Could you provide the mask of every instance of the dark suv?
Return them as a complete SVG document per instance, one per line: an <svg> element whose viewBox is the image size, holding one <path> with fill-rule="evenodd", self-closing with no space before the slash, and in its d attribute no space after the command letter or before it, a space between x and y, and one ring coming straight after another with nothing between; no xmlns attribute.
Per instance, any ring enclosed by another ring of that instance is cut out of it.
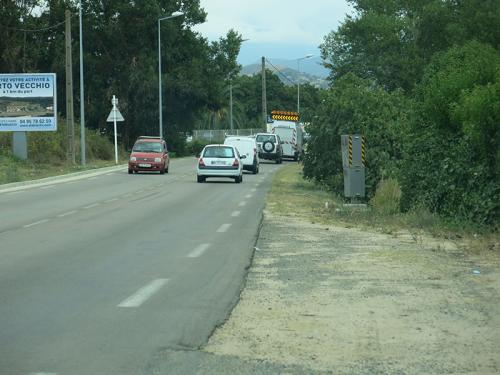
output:
<svg viewBox="0 0 500 375"><path fill-rule="evenodd" d="M140 171L159 171L160 174L168 173L169 169L169 157L166 143L161 137L141 136L136 140L129 158L128 169L128 174L136 173Z"/></svg>
<svg viewBox="0 0 500 375"><path fill-rule="evenodd" d="M283 153L282 148L282 142L279 136L275 134L269 133L257 133L256 136L256 142L258 146L258 154L260 159L274 160L278 164L282 163L282 157Z"/></svg>

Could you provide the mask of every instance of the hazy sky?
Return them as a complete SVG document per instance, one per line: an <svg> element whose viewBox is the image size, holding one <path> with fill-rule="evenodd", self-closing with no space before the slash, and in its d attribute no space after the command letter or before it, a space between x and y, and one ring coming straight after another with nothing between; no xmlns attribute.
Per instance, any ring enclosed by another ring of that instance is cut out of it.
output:
<svg viewBox="0 0 500 375"><path fill-rule="evenodd" d="M351 10L346 0L231 0L200 0L201 7L208 13L207 20L204 24L198 25L195 29L210 40L215 40L224 35L232 28L242 34L243 38L249 40L243 43L238 61L243 65L259 61L262 56L273 58L295 59L310 53L319 55L318 47L326 34L337 28L339 24Z"/></svg>

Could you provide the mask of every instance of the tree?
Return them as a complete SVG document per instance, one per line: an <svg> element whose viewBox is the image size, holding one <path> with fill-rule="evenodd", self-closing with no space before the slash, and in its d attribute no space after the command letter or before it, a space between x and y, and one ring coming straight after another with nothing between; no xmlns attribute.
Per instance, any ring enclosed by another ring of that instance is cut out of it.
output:
<svg viewBox="0 0 500 375"><path fill-rule="evenodd" d="M378 181L382 178L396 177L401 156L401 144L399 140L401 129L400 121L408 115L408 103L400 91L389 93L369 80L360 78L352 74L348 74L336 81L336 85L322 95L322 100L312 123L308 128L311 137L308 143L307 152L304 159L304 176L327 186L340 195L343 191L343 170L341 156L340 140L342 134L360 134L366 137L367 143L367 196L373 196Z"/></svg>
<svg viewBox="0 0 500 375"><path fill-rule="evenodd" d="M236 61L242 36L231 30L227 36L214 43L210 43L190 28L195 25L205 21L206 14L197 0L146 0L142 1L122 0L88 0L83 3L83 16L85 98L79 98L79 82L75 79L75 105L79 105L79 100L85 100L86 127L92 129L108 128L106 121L112 95L116 95L120 101L120 109L126 121L120 125L121 142L128 146L140 134L158 134L158 40L157 19L181 9L184 15L161 24L162 80L164 125L169 145L175 144L180 132L188 131L205 108L219 109L223 102L223 92L228 77L239 69ZM7 0L0 5L0 16L9 20L8 38L1 37L0 47L8 53L2 53L0 64L3 71L18 72L24 70L31 72L39 71L56 72L58 76L58 108L64 113L64 12L67 8L77 15L76 1L69 0L29 1L18 2ZM73 48L74 74L78 74L79 57L77 48ZM74 47L78 44L78 22L73 22ZM39 31L26 34L26 44L22 43L24 33L18 30L22 27ZM37 6L40 11L36 14L31 10Z"/></svg>
<svg viewBox="0 0 500 375"><path fill-rule="evenodd" d="M498 153L500 137L499 121L500 117L500 53L490 46L472 41L461 47L454 47L445 53L437 54L427 67L422 81L418 88L417 112L405 136L404 148L405 156L400 175L403 194L403 207L407 209L418 205L422 205L446 216L488 224L496 223L500 212L499 164Z"/></svg>

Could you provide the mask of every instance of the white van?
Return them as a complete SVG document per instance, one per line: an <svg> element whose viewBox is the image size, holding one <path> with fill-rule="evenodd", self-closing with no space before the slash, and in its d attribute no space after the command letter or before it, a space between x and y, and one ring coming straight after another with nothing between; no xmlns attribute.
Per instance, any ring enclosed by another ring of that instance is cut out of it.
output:
<svg viewBox="0 0 500 375"><path fill-rule="evenodd" d="M248 170L255 174L259 173L259 167L260 163L257 150L257 144L255 138L242 136L227 136L224 142L225 145L231 145L237 148L237 149L241 156L245 155L245 157L242 161L244 170Z"/></svg>
<svg viewBox="0 0 500 375"><path fill-rule="evenodd" d="M271 133L275 134L279 136L283 142L283 157L292 158L297 161L302 152L303 142L303 136L302 129L298 123L290 121L275 121L269 125L271 125Z"/></svg>

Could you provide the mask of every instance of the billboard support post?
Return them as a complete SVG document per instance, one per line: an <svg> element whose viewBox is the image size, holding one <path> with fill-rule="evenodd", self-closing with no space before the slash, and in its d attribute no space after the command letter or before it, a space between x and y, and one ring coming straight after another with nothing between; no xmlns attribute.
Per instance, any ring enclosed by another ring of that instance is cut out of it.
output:
<svg viewBox="0 0 500 375"><path fill-rule="evenodd" d="M13 132L13 136L12 149L14 156L18 157L19 159L26 160L28 156L27 145L27 136L26 132L22 132L15 131L17 132Z"/></svg>

